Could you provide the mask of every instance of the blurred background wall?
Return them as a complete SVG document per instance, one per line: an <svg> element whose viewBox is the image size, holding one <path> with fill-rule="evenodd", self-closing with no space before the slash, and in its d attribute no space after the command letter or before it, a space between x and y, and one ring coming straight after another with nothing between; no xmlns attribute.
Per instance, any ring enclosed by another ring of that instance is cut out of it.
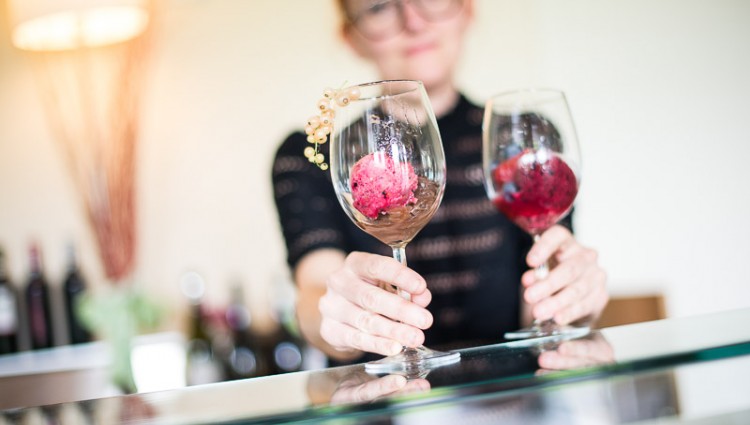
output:
<svg viewBox="0 0 750 425"><path fill-rule="evenodd" d="M582 145L584 172L575 225L581 242L599 249L613 294L665 292L670 317L748 306L750 288L746 271L750 237L750 189L746 161L750 154L750 132L746 129L750 112L750 2L743 0L565 0L477 0L477 19L469 37L459 79L461 87L476 103L499 91L528 86L558 87L568 94ZM324 87L376 79L375 71L352 55L338 38L333 0L159 0L142 104L137 170L138 250L134 281L178 311L184 302L177 286L180 275L189 269L200 272L208 283L208 303L226 303L231 283L242 282L250 308L261 318L269 311L270 286L289 278L272 196L269 169L276 146L311 114ZM9 258L10 274L18 284L26 278L28 242L38 240L44 253L46 274L53 285L60 283L65 267L65 243L73 240L79 248L82 267L92 286L106 285L94 240L58 146L48 126L35 79L25 53L11 46L4 0L0 0L0 243Z"/></svg>

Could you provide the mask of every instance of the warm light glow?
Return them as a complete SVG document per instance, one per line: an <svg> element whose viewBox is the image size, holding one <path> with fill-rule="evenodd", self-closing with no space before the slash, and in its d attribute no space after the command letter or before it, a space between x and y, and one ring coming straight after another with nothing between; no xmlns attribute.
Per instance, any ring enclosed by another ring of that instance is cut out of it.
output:
<svg viewBox="0 0 750 425"><path fill-rule="evenodd" d="M19 23L13 30L12 38L15 46L21 49L38 51L61 50L73 49L83 47L96 47L125 41L138 35L146 28L149 18L147 11L141 7L133 6L112 6L62 12L44 15Z"/></svg>

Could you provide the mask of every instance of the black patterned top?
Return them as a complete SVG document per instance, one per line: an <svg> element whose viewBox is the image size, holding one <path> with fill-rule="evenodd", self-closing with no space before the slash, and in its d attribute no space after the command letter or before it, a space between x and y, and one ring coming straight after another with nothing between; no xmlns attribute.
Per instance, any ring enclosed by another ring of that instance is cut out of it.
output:
<svg viewBox="0 0 750 425"><path fill-rule="evenodd" d="M519 328L519 299L520 277L526 269L525 256L531 245L531 238L497 211L487 197L483 182L481 151L481 125L483 110L462 96L453 110L438 120L447 162L447 180L445 194L438 212L406 248L408 265L425 278L434 298L428 308L434 316L434 325L426 331L426 347L445 348L500 341L504 332ZM304 255L319 248L336 248L346 252L361 251L392 255L391 249L355 226L345 214L335 195L329 171L323 172L305 158L302 152L307 143L304 133L294 133L287 138L277 152L273 168L273 180L276 204L287 248L288 262L293 269ZM323 144L323 151L328 159L328 144Z"/></svg>

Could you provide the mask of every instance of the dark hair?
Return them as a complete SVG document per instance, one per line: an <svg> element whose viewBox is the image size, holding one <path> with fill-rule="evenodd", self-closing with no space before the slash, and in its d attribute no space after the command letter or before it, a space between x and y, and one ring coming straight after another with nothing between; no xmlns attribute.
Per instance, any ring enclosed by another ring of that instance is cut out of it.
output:
<svg viewBox="0 0 750 425"><path fill-rule="evenodd" d="M335 6L339 13L341 19L346 25L349 21L349 12L347 8L347 1L345 0L334 0Z"/></svg>

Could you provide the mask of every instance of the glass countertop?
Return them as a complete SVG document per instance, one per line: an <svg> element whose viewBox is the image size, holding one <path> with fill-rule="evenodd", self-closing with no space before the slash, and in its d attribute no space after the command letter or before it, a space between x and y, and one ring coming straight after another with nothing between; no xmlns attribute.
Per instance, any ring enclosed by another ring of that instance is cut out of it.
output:
<svg viewBox="0 0 750 425"><path fill-rule="evenodd" d="M300 422L305 423L496 423L507 420L511 423L577 423L576 418L590 418L589 423L705 423L750 423L750 312L749 308L705 315L671 319L603 329L578 338L551 337L505 343L460 350L461 362L426 371L417 371L408 376L367 374L362 364L191 387L166 391L119 396L78 402L3 411L0 423L27 423L35 418L52 423L131 423L135 424L272 423Z"/></svg>

